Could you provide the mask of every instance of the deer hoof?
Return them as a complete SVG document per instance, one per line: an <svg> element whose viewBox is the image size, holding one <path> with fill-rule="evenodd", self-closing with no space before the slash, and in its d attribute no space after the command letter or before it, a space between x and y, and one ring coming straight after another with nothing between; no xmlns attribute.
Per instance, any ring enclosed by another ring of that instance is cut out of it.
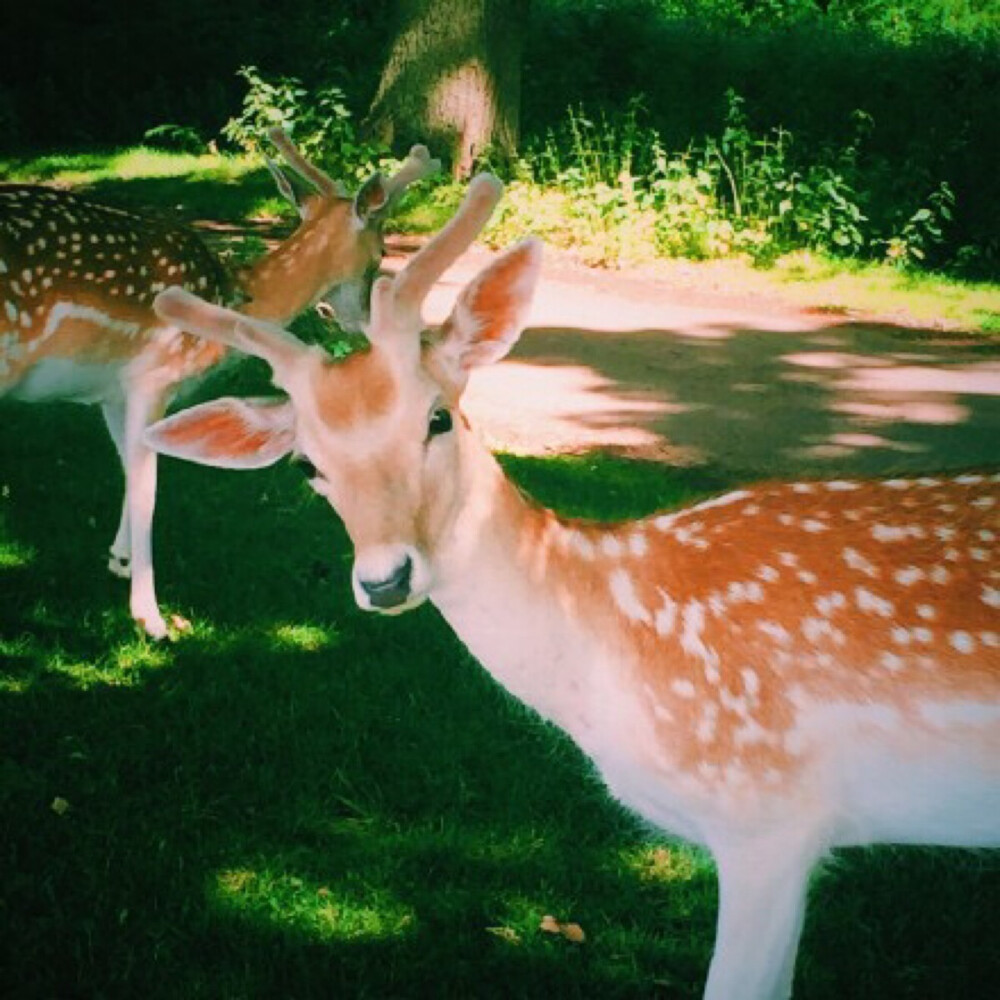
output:
<svg viewBox="0 0 1000 1000"><path fill-rule="evenodd" d="M144 617L137 617L135 620L138 625L151 639L160 640L168 638L169 634L166 623L161 615L151 616L148 615Z"/></svg>

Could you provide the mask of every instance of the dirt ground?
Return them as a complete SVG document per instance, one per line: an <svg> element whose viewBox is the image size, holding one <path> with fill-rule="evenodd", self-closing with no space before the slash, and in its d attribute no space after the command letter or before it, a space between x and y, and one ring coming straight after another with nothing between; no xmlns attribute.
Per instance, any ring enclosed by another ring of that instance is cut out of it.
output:
<svg viewBox="0 0 1000 1000"><path fill-rule="evenodd" d="M598 271L549 254L528 328L510 358L472 376L464 409L490 446L520 454L549 455L599 449L676 464L707 464L726 472L768 476L861 474L872 475L988 465L1000 463L1000 346L969 337L809 312L769 298L733 297L635 273ZM460 289L493 255L476 246L445 274L427 301L425 316L432 324L442 321ZM387 269L398 268L411 248L402 239L391 244Z"/></svg>

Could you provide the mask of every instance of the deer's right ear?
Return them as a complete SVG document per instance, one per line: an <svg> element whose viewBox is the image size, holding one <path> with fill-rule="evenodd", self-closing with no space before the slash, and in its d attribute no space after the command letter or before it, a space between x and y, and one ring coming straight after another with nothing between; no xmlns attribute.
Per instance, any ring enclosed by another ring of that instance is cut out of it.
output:
<svg viewBox="0 0 1000 1000"><path fill-rule="evenodd" d="M542 242L529 237L498 258L475 278L462 292L436 343L431 341L435 364L443 367L452 381L459 387L463 385L471 368L496 362L508 353L520 337L526 323L541 266Z"/></svg>
<svg viewBox="0 0 1000 1000"><path fill-rule="evenodd" d="M230 397L195 406L159 421L148 428L145 435L146 443L156 452L206 465L243 470L262 468L273 464L293 450L295 442L295 419L292 405L288 400L238 398Z"/></svg>
<svg viewBox="0 0 1000 1000"><path fill-rule="evenodd" d="M363 223L378 219L383 212L388 208L390 193L387 185L381 173L377 172L368 179L356 194L354 201L354 208L357 218Z"/></svg>

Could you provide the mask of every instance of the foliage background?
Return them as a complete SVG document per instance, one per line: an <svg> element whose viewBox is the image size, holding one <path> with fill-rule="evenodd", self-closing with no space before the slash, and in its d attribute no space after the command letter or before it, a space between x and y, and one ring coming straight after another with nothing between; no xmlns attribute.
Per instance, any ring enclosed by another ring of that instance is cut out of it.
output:
<svg viewBox="0 0 1000 1000"><path fill-rule="evenodd" d="M851 143L858 109L868 114L873 126L865 140L863 165L876 200L892 203L902 186L924 199L944 180L957 196L952 246L974 245L980 264L995 272L1000 214L1000 6L992 0L534 0L525 56L521 131L529 143L558 125L571 105L616 115L638 101L644 124L657 131L670 149L679 149L721 129L729 88L744 98L750 126L761 132L780 125L809 151ZM395 30L396 5L390 0L302 0L291 9L257 0L152 0L120 10L93 0L38 0L5 13L7 46L0 68L0 153L40 148L138 142L151 127L173 123L192 127L207 141L238 111L246 85L236 74L241 66L256 65L265 76L296 75L310 88L339 85L356 120L364 118Z"/></svg>

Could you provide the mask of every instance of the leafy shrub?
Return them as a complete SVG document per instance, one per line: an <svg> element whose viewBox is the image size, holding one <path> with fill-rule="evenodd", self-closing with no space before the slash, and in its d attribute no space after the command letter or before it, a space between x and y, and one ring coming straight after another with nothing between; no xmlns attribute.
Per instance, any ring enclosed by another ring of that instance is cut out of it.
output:
<svg viewBox="0 0 1000 1000"><path fill-rule="evenodd" d="M730 90L721 131L679 152L670 152L658 132L642 123L642 104L634 100L619 118L571 107L563 124L532 145L514 168L514 177L491 233L498 242L513 238L530 229L557 245L573 248L588 262L610 264L661 257L713 258L741 254L763 264L796 248L838 256L886 255L904 266L925 261L929 250L941 242L956 197L947 183L941 182L925 206L907 209L900 222L881 228L869 218L863 148L874 122L865 113L855 112L853 137L841 148L828 147L813 151L798 148L792 133L779 127L760 134L751 128L742 97Z"/></svg>
<svg viewBox="0 0 1000 1000"><path fill-rule="evenodd" d="M258 149L268 128L278 126L285 128L306 157L320 162L336 176L362 179L373 171L382 151L377 146L360 139L343 89L335 84L327 83L308 88L296 77L276 76L268 79L255 66L244 66L237 73L248 83L240 113L228 121L221 131L224 137L247 152Z"/></svg>

